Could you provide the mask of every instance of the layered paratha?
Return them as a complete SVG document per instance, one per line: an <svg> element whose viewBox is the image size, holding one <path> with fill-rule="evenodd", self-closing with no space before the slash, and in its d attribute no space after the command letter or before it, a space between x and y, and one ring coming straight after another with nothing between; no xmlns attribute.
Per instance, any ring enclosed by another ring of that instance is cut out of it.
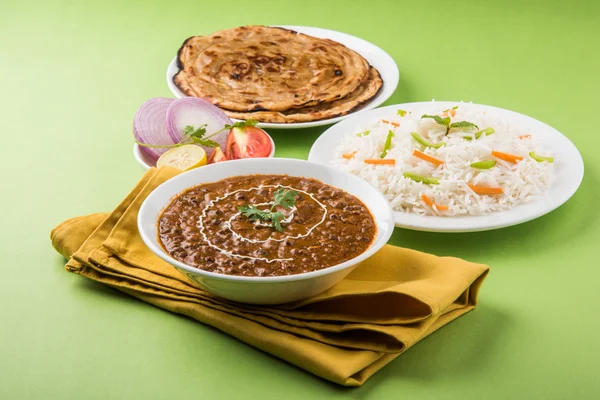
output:
<svg viewBox="0 0 600 400"><path fill-rule="evenodd" d="M344 97L356 89L365 79L370 66L363 57L339 43L302 34L287 29L261 26L247 26L218 32L208 36L194 36L185 41L178 54L179 73L174 77L175 84L187 95L205 98L221 108L236 111L281 111L333 101Z"/></svg>
<svg viewBox="0 0 600 400"><path fill-rule="evenodd" d="M263 122L276 123L294 123L315 121L343 116L360 108L367 102L378 94L382 87L382 80L379 73L375 68L371 67L368 76L359 87L343 99L337 100L330 103L323 103L313 106L291 109L284 111L272 111L240 112L223 110L230 118L246 120L251 119Z"/></svg>

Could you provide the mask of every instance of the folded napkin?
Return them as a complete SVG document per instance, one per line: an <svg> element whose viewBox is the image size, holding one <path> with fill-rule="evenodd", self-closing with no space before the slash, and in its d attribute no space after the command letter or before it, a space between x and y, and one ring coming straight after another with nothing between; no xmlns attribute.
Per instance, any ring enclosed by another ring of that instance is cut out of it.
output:
<svg viewBox="0 0 600 400"><path fill-rule="evenodd" d="M217 328L249 344L298 366L316 375L342 385L359 386L374 373L424 337L475 307L479 289L490 268L454 258L439 257L388 245L360 265L341 282L322 294L301 302L278 306L253 306L224 300L198 288L174 268L147 249L137 231L137 213L143 201L155 187L179 172L170 168L153 169L149 170L131 192L112 213L101 213L69 219L56 227L50 235L55 249L68 259L66 270L110 286L169 311L185 315Z"/></svg>

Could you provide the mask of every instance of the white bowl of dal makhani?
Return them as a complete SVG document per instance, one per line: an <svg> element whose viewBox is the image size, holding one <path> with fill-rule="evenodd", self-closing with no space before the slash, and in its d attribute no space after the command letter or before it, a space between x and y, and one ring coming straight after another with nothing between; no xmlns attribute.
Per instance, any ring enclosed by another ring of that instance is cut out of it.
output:
<svg viewBox="0 0 600 400"><path fill-rule="evenodd" d="M384 196L366 182L350 174L323 165L301 160L276 158L272 159L245 159L209 165L183 173L157 187L145 200L138 214L138 228L142 238L151 251L170 264L199 287L218 296L235 301L254 304L280 304L304 299L325 291L345 277L362 261L374 254L387 242L393 231L394 221L391 206Z"/></svg>

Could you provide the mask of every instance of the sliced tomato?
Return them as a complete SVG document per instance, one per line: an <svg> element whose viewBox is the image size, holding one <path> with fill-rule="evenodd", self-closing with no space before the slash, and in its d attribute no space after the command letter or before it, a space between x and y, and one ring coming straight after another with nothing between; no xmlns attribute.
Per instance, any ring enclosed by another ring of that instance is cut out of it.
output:
<svg viewBox="0 0 600 400"><path fill-rule="evenodd" d="M227 161L228 159L224 153L219 146L216 146L212 151L209 156L208 160L208 164L216 163L224 161Z"/></svg>
<svg viewBox="0 0 600 400"><path fill-rule="evenodd" d="M270 154L272 149L272 145L268 134L262 129L252 126L247 126L240 128L234 128L229 132L226 143L226 148L225 153L228 159L252 158L261 157L268 157Z"/></svg>

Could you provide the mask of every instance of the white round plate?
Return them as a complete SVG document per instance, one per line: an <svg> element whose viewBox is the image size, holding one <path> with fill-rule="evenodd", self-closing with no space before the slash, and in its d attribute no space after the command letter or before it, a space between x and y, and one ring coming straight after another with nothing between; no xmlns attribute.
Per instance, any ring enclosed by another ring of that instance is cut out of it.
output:
<svg viewBox="0 0 600 400"><path fill-rule="evenodd" d="M320 28L299 26L283 26L279 26L280 27L292 30L319 38L327 38L338 42L357 52L361 55L373 66L378 69L383 81L383 86L378 95L363 107L361 109L347 115L334 118L310 122L294 123L259 123L258 126L262 128L269 128L290 129L305 128L336 123L350 116L359 111L369 110L377 107L387 100L395 91L399 81L399 73L398 66L390 55L376 45L359 38L344 33ZM168 86L177 99L186 96L173 82L173 77L180 70L177 66L177 55L171 61L167 70L166 77Z"/></svg>
<svg viewBox="0 0 600 400"><path fill-rule="evenodd" d="M553 128L535 119L512 111L485 105L466 104L475 111L485 111L488 117L496 117L508 120L512 124L522 127L524 131L531 131L542 144L554 153L555 165L555 176L551 187L535 201L518 206L510 210L491 213L479 216L442 217L434 216L421 216L404 212L394 212L396 226L412 230L442 232L467 232L491 230L514 225L529 221L549 213L563 204L576 192L583 178L584 168L582 157L577 149L569 139ZM329 128L314 143L309 154L309 160L326 165L331 165L336 147L343 136L356 130L357 125L364 126L381 119L395 115L398 109L409 111L420 110L428 104L433 104L436 108L449 108L461 102L419 102L394 105L360 113Z"/></svg>

